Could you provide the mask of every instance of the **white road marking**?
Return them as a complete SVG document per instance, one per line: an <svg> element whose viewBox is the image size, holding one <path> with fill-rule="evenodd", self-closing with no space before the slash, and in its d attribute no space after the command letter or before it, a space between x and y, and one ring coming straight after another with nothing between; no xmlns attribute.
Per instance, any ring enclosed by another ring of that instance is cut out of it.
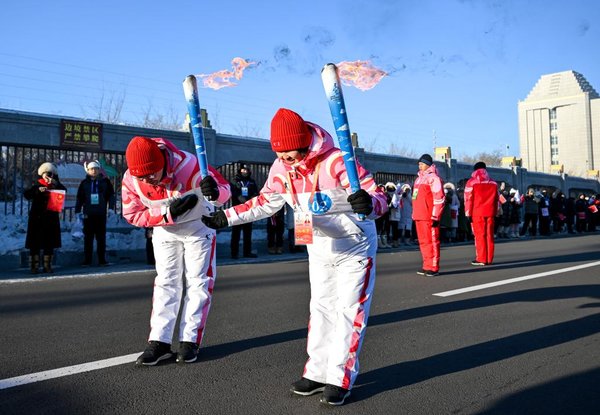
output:
<svg viewBox="0 0 600 415"><path fill-rule="evenodd" d="M128 355L106 359L72 366L24 375L0 380L0 390L42 381L91 371L105 368L134 362L141 353L136 353Z"/></svg>
<svg viewBox="0 0 600 415"><path fill-rule="evenodd" d="M564 268L530 275L508 279L464 288L447 291L433 294L434 296L447 297L464 293L508 284L527 280L539 278L562 273L583 269L600 265L600 261L590 263L566 268Z"/></svg>

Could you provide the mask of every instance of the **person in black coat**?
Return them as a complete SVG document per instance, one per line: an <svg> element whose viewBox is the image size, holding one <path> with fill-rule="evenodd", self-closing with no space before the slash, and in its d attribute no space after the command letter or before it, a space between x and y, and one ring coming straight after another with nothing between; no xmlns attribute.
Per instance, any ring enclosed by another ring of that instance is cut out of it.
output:
<svg viewBox="0 0 600 415"><path fill-rule="evenodd" d="M106 254L106 233L107 209L115 210L115 193L111 181L100 173L100 165L98 161L93 161L84 165L87 174L85 179L81 182L78 189L75 209L75 213L79 215L83 221L84 245L84 260L83 265L88 266L92 264L93 244L95 238L97 246L98 265L107 265Z"/></svg>
<svg viewBox="0 0 600 415"><path fill-rule="evenodd" d="M25 246L30 252L31 272L35 274L39 273L40 259L40 251L43 251L43 271L49 273L53 272L52 267L52 261L55 249L61 247L61 236L59 210L53 206L51 199L51 191L58 190L66 191L65 186L61 184L58 178L56 165L45 161L38 169L39 179L28 189L24 191L24 198L31 202L29 213ZM54 192L53 196L59 194ZM64 192L62 196L64 202Z"/></svg>
<svg viewBox="0 0 600 415"><path fill-rule="evenodd" d="M251 176L251 172L248 166L244 164L239 169L234 179L231 183L232 201L232 206L242 204L251 199L259 194L259 190L255 181ZM243 230L243 256L249 258L257 257L252 252L252 222L233 226L231 232L231 257L236 260L239 256L239 246L240 236Z"/></svg>

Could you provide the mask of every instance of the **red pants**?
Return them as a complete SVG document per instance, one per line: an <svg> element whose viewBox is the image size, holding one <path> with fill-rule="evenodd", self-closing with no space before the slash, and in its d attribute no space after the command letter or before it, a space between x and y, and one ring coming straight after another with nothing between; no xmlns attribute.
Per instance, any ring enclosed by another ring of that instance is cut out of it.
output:
<svg viewBox="0 0 600 415"><path fill-rule="evenodd" d="M439 272L440 248L440 227L432 228L432 220L416 220L415 222L419 244L420 249L423 261L423 269L435 272Z"/></svg>
<svg viewBox="0 0 600 415"><path fill-rule="evenodd" d="M472 217L472 227L474 238L476 253L476 261L487 264L491 264L493 262L494 252L494 217Z"/></svg>

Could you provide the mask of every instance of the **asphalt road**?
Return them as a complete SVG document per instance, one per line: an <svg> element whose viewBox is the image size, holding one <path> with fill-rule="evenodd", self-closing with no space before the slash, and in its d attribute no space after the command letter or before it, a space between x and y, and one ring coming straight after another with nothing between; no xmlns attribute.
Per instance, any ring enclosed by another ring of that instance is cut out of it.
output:
<svg viewBox="0 0 600 415"><path fill-rule="evenodd" d="M0 282L0 414L312 414L317 413L396 414L600 414L600 235L515 241L497 244L496 264L489 267L472 267L473 245L443 247L440 277L426 278L415 274L421 263L418 250L378 253L376 288L367 333L361 355L361 373L345 406L331 409L318 403L318 396L300 397L290 394L288 385L300 377L304 366L309 294L306 260L219 266L211 312L199 362L182 366L170 361L151 368L136 368L132 360L145 348L154 273L148 270L120 272L105 276ZM124 356L124 362L81 373L63 375L72 370L63 368ZM57 369L59 377L14 386L15 378ZM533 278L441 297L444 292L526 276Z"/></svg>

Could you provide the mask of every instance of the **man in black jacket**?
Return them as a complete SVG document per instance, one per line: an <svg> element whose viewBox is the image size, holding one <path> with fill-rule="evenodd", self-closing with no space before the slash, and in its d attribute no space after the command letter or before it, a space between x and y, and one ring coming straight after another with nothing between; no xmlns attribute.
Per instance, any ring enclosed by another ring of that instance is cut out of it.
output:
<svg viewBox="0 0 600 415"><path fill-rule="evenodd" d="M248 165L242 164L231 184L232 200L233 206L242 204L258 195L258 188L256 182L251 176L251 172ZM252 222L239 225L232 226L231 235L231 257L236 260L239 256L239 248L240 236L243 230L243 256L249 258L254 258L257 256L252 253Z"/></svg>
<svg viewBox="0 0 600 415"><path fill-rule="evenodd" d="M84 245L84 260L83 265L88 266L92 264L92 258L94 238L96 239L98 260L98 265L108 265L106 258L106 233L107 209L115 210L115 193L111 181L100 173L100 165L98 161L93 161L84 165L87 174L85 179L80 184L78 190L75 211L83 221Z"/></svg>

